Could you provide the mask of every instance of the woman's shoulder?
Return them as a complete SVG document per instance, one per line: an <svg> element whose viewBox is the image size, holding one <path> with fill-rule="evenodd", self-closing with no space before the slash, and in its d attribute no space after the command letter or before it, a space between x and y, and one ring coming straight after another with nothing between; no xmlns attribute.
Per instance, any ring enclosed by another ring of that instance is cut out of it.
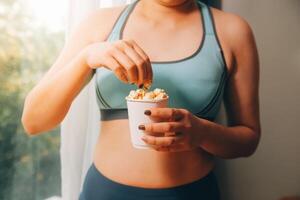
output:
<svg viewBox="0 0 300 200"><path fill-rule="evenodd" d="M94 42L104 41L108 36L115 22L118 18L121 13L126 6L127 5L123 5L119 6L99 8L95 10L88 12L85 17L81 20L81 24L85 24L84 25L85 28L81 30L89 34L90 39Z"/></svg>
<svg viewBox="0 0 300 200"><path fill-rule="evenodd" d="M232 13L230 12L226 12L215 8L211 8L217 32L218 35L222 37L229 43L233 45L238 45L243 44L243 43L253 39L253 32L251 27L248 21L244 18L237 14Z"/></svg>
<svg viewBox="0 0 300 200"><path fill-rule="evenodd" d="M242 49L247 49L247 51L252 51L255 46L256 46L255 41L254 35L251 27L247 20L237 14L232 13L223 11L215 8L210 8L212 13L216 31L218 39L225 55L228 66L231 72L235 57L238 57Z"/></svg>

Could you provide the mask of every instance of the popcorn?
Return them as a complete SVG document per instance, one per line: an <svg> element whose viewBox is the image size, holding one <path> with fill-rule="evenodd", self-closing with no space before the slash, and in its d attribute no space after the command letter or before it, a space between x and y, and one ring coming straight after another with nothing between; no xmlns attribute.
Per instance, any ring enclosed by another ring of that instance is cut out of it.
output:
<svg viewBox="0 0 300 200"><path fill-rule="evenodd" d="M126 98L126 99L137 100L135 99L142 100L158 100L163 99L168 97L168 96L164 90L159 88L157 88L152 91L147 92L143 89L131 90L129 94Z"/></svg>
<svg viewBox="0 0 300 200"><path fill-rule="evenodd" d="M145 93L146 92L142 89L137 89L136 91L132 90L130 92L128 96L128 98L133 99L142 99L144 97Z"/></svg>
<svg viewBox="0 0 300 200"><path fill-rule="evenodd" d="M146 99L150 100L155 98L156 96L154 92L150 91L151 92L147 92L144 97L144 99Z"/></svg>

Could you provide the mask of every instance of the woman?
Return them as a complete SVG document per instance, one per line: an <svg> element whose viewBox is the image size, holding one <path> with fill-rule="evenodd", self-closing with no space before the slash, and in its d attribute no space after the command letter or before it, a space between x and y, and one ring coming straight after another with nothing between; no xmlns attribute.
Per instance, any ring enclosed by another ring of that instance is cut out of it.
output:
<svg viewBox="0 0 300 200"><path fill-rule="evenodd" d="M214 157L229 158L246 157L252 155L257 147L260 136L260 127L258 93L259 71L258 57L253 33L247 22L238 16L215 9L193 0L136 0L132 4L110 8L102 8L88 15L75 29L57 60L43 78L26 98L22 121L26 132L32 136L53 128L63 120L74 98L95 74L97 98L98 105L101 113L101 132L94 153L93 165L88 170L80 196L80 200L107 199L121 200L134 199L166 199L170 200L197 199L215 200L220 198L217 181L212 171L214 167ZM152 150L143 150L134 148L130 141L128 118L125 99L131 89L150 85L154 88L164 88L170 96L169 108L153 108L145 110L145 114L156 122L149 124L140 124L139 128L145 132L144 142L154 145ZM227 127L214 122L223 97L229 121Z"/></svg>

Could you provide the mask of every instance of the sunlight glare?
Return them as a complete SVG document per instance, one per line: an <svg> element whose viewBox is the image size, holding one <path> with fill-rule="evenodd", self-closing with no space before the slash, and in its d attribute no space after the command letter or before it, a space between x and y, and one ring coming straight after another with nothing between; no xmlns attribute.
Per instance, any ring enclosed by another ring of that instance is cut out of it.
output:
<svg viewBox="0 0 300 200"><path fill-rule="evenodd" d="M35 19L38 23L43 25L53 31L58 31L64 28L65 21L67 12L67 0L27 0L27 4Z"/></svg>

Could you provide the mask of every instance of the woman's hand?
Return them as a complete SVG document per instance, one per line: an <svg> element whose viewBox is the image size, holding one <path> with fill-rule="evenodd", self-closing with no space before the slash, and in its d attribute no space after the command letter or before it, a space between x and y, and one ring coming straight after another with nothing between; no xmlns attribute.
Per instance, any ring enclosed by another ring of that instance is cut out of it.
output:
<svg viewBox="0 0 300 200"><path fill-rule="evenodd" d="M86 62L89 67L93 69L103 66L108 69L114 72L117 78L123 82L126 83L136 84L139 88L143 86L143 84L147 85L151 85L152 81L152 76L153 74L151 64L149 59L145 52L140 48L134 40L118 40L111 42L100 42L91 44L86 47L84 51L84 55Z"/></svg>
<svg viewBox="0 0 300 200"><path fill-rule="evenodd" d="M145 124L140 124L139 127L140 130L144 130L145 135L141 137L147 144L152 145L155 150L160 151L174 152L191 150L199 147L197 140L201 133L198 133L195 128L197 117L185 109L169 108L150 108L144 112L148 116L157 123Z"/></svg>

